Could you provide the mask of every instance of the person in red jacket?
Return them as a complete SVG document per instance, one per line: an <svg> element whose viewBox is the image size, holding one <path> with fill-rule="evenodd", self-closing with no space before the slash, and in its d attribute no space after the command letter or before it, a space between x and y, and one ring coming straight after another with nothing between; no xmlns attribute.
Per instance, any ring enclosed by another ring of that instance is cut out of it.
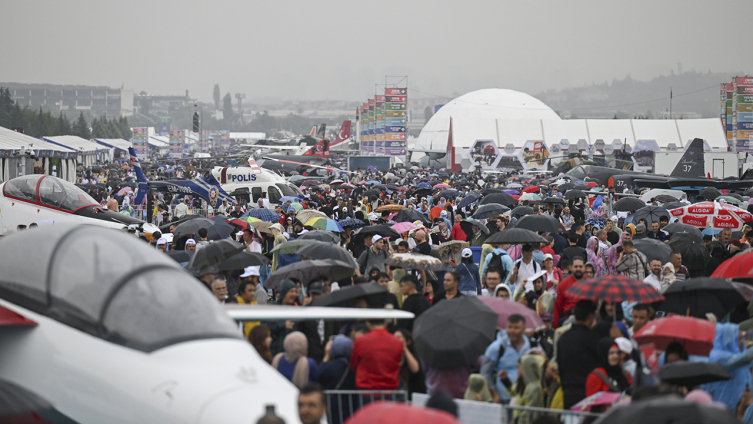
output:
<svg viewBox="0 0 753 424"><path fill-rule="evenodd" d="M630 374L623 369L622 354L616 342L611 338L604 338L598 342L599 359L602 365L596 369L586 378L586 397L590 396L600 391L613 392L622 393L629 389L632 384L632 378Z"/></svg>
<svg viewBox="0 0 753 424"><path fill-rule="evenodd" d="M461 214L455 214L455 223L452 228L451 236L453 240L466 241L468 237L464 230L461 228L460 223L462 220Z"/></svg>
<svg viewBox="0 0 753 424"><path fill-rule="evenodd" d="M561 325L560 321L569 316L578 300L567 293L567 290L583 278L585 269L585 263L584 258L579 257L575 257L572 262L571 267L572 272L570 276L560 281L557 287L557 295L553 307L553 325L555 329Z"/></svg>
<svg viewBox="0 0 753 424"><path fill-rule="evenodd" d="M366 322L371 332L356 339L351 353L350 368L355 371L356 387L360 390L396 390L399 385L399 373L404 350L403 343L400 339L390 333L386 329L386 322L382 320L370 320Z"/></svg>

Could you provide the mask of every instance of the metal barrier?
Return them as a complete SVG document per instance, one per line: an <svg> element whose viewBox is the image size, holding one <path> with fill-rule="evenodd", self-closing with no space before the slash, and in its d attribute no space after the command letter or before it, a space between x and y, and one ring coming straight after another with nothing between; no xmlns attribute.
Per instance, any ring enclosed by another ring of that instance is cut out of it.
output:
<svg viewBox="0 0 753 424"><path fill-rule="evenodd" d="M383 400L406 403L408 398L408 392L401 390L391 391L367 390L329 390L324 392L326 399L328 424L342 424L359 409L372 402Z"/></svg>

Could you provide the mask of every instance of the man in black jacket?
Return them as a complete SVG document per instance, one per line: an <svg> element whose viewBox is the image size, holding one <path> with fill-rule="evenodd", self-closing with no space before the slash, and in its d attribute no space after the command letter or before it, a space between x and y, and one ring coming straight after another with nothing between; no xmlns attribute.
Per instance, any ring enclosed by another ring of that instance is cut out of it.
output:
<svg viewBox="0 0 753 424"><path fill-rule="evenodd" d="M578 234L572 231L568 236L568 247L563 250L560 256L560 262L565 258L570 264L574 258L579 257L584 259L588 257L585 249L577 245L578 241Z"/></svg>
<svg viewBox="0 0 753 424"><path fill-rule="evenodd" d="M597 345L599 340L598 335L591 330L594 320L595 305L589 300L580 300L574 308L575 322L569 330L562 334L557 342L557 360L564 397L564 408L567 410L578 402L586 397L586 380L588 376L599 363Z"/></svg>
<svg viewBox="0 0 753 424"><path fill-rule="evenodd" d="M428 299L422 295L417 290L418 282L413 275L405 275L400 281L400 289L402 294L407 296L404 301L401 309L415 314L415 319L400 320L397 326L413 331L413 322L425 311L429 309L431 305Z"/></svg>

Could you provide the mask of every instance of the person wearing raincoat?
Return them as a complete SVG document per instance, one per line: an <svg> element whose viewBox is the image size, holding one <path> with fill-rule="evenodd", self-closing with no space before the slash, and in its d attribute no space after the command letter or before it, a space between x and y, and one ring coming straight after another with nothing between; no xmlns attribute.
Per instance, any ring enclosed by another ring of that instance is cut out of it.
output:
<svg viewBox="0 0 753 424"><path fill-rule="evenodd" d="M481 374L475 373L470 375L467 388L464 397L465 400L470 400L484 402L494 402L488 387L488 380Z"/></svg>
<svg viewBox="0 0 753 424"><path fill-rule="evenodd" d="M542 408L545 404L545 395L541 382L543 370L546 360L542 355L529 353L522 355L518 363L518 378L514 385L512 384L505 373L501 378L506 390L513 396L510 404L515 406L534 407ZM516 412L515 417L518 422L524 423L533 422L537 415L535 412L523 411Z"/></svg>
<svg viewBox="0 0 753 424"><path fill-rule="evenodd" d="M746 387L752 387L751 372L751 366L753 366L753 349L747 349L741 352L738 339L740 325L728 323L717 323L715 339L709 357L709 362L715 362L720 364L731 374L732 378L728 380L715 382L704 385L704 389L712 395L715 401L723 403L731 413L735 413L738 402Z"/></svg>

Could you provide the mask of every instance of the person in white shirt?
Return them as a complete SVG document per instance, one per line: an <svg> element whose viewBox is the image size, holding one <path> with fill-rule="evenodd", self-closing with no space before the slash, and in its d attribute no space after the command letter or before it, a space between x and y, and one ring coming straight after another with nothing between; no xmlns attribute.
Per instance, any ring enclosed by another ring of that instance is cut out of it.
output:
<svg viewBox="0 0 753 424"><path fill-rule="evenodd" d="M187 214L188 214L189 210L188 205L187 207L185 198L181 198L179 203L175 207L174 212L174 216L179 219L180 218Z"/></svg>
<svg viewBox="0 0 753 424"><path fill-rule="evenodd" d="M522 258L515 262L513 270L510 274L508 282L514 293L516 288L525 283L526 285L526 291L533 290L533 280L527 281L533 275L540 271L540 267L533 259L533 249L531 244L526 244L522 246Z"/></svg>
<svg viewBox="0 0 753 424"><path fill-rule="evenodd" d="M643 281L644 283L653 287L658 291L661 289L661 282L660 275L662 268L662 262L658 259L653 259L650 263L650 273Z"/></svg>

